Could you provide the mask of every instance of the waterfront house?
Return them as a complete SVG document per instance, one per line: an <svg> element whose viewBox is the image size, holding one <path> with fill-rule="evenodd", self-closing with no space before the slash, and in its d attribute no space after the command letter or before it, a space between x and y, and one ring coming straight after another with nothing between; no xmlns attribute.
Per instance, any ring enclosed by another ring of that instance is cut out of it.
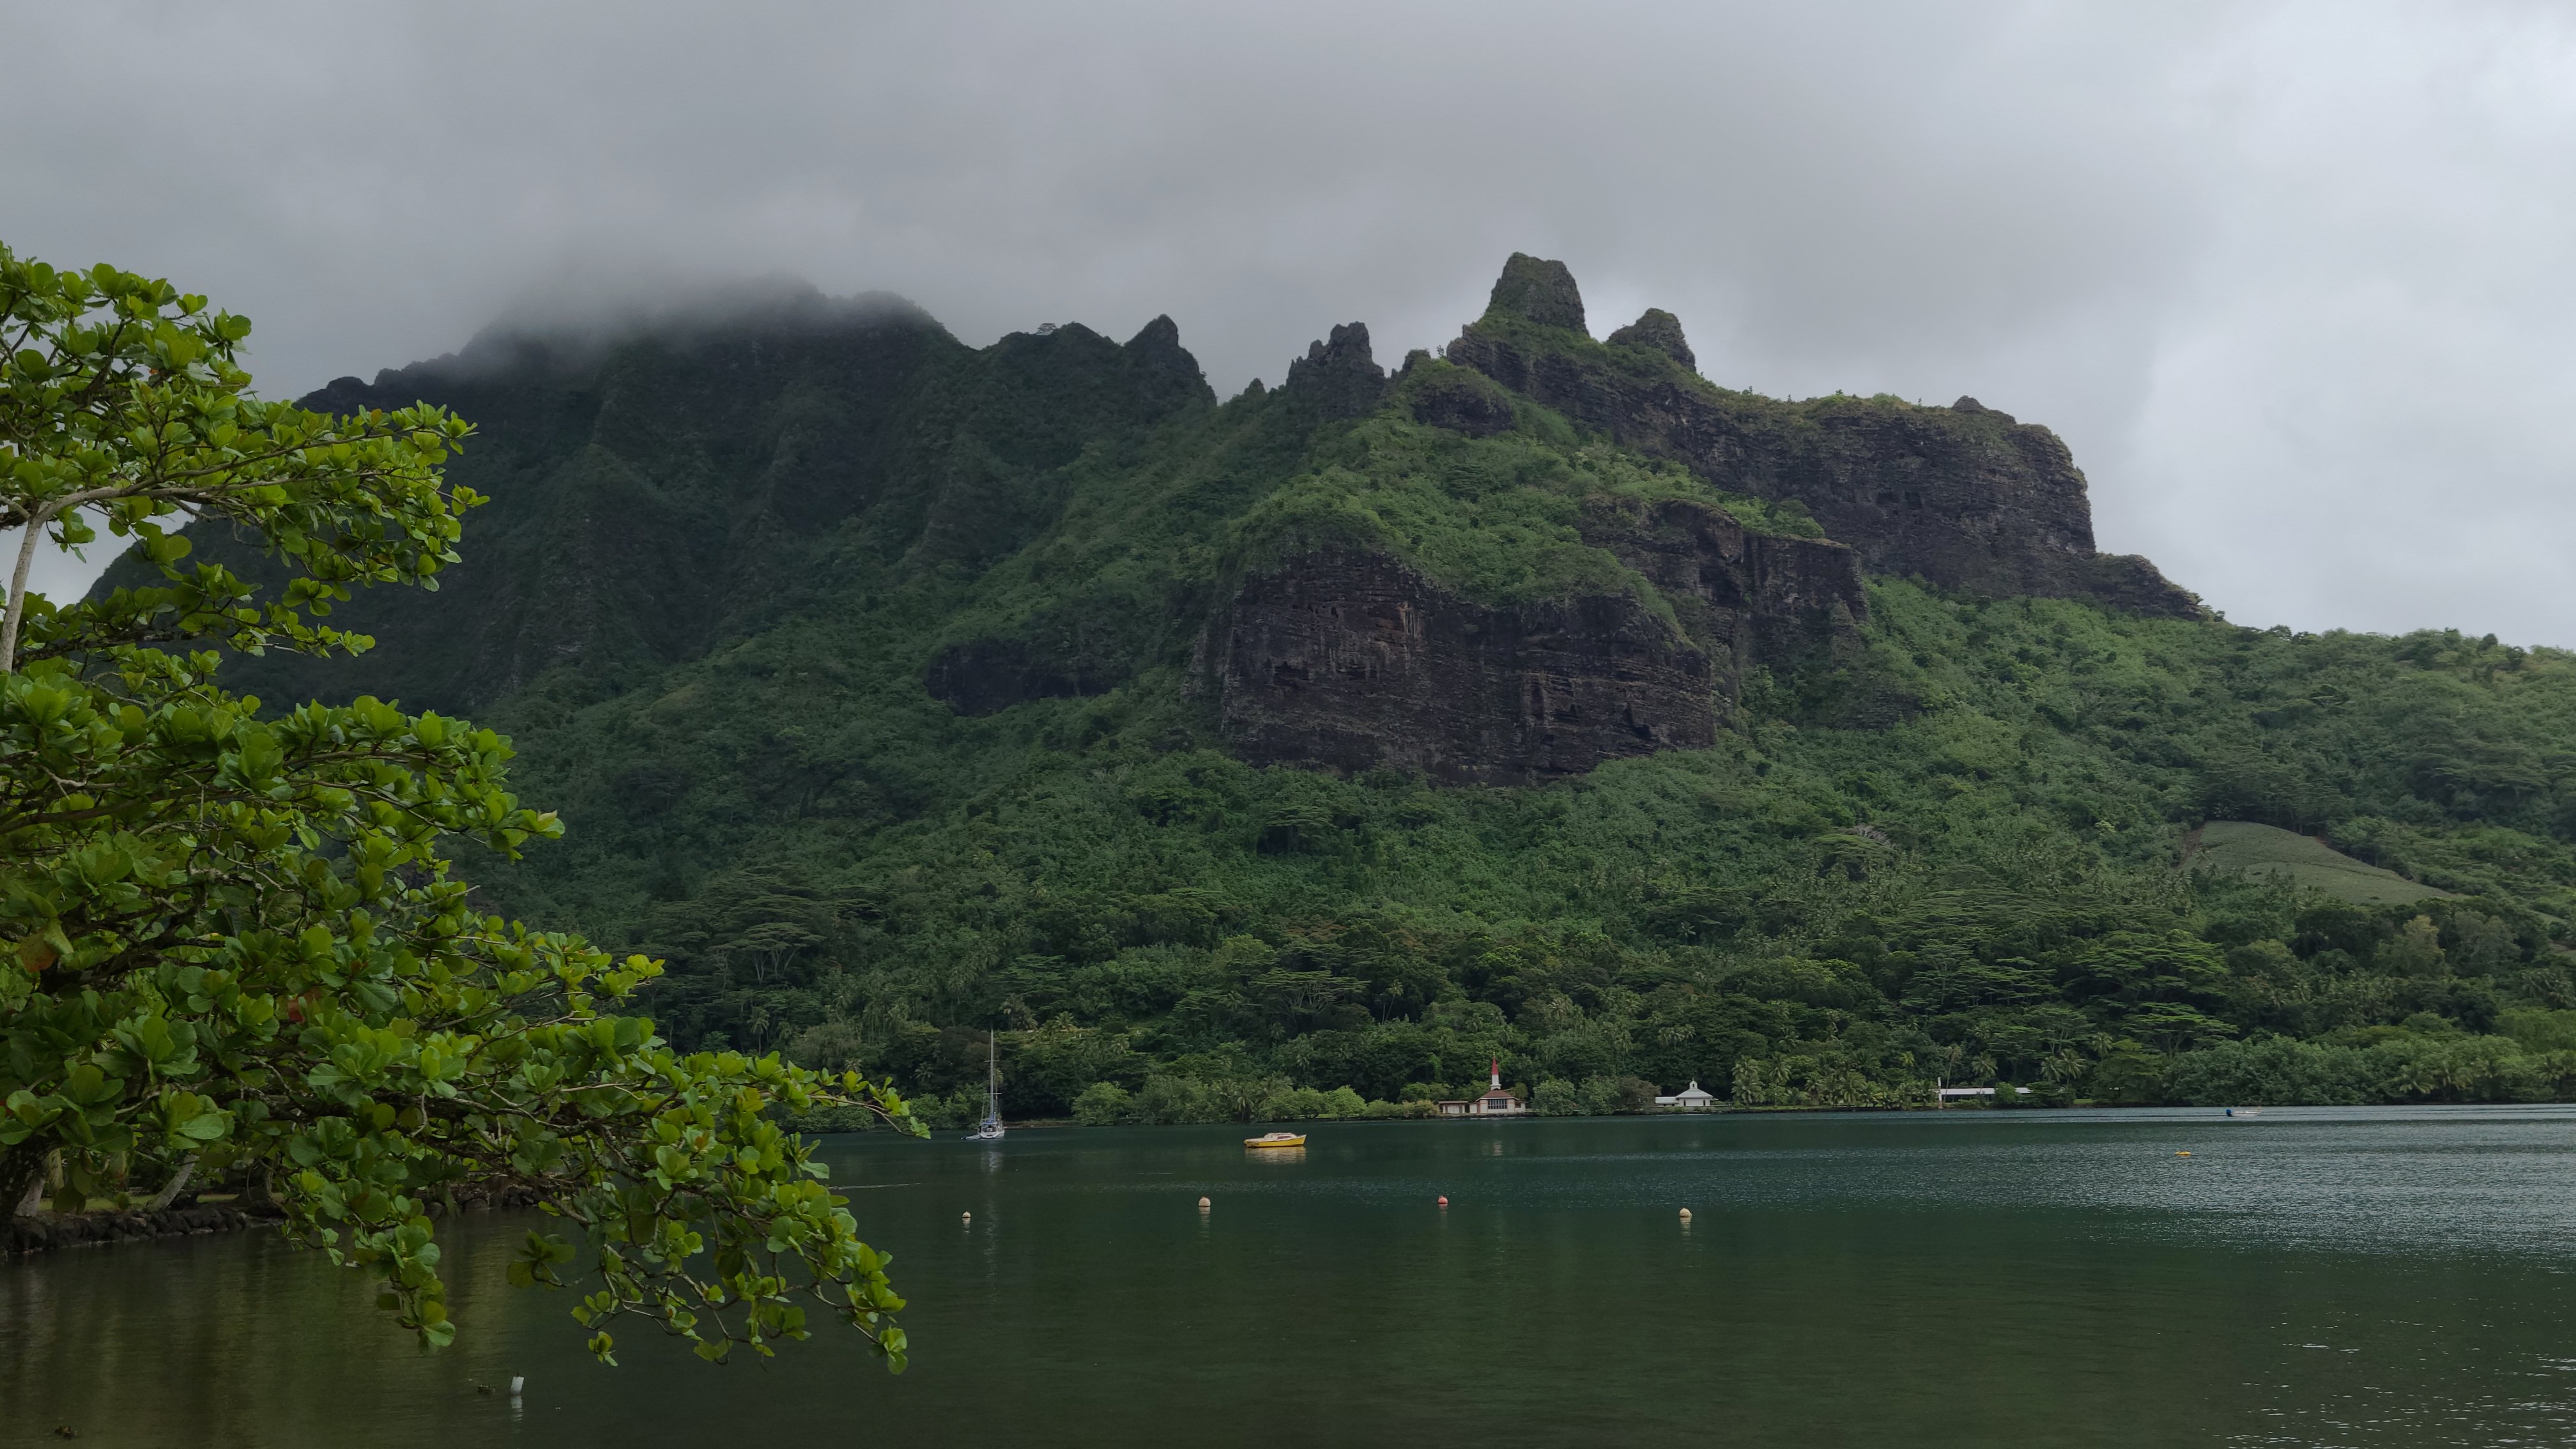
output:
<svg viewBox="0 0 2576 1449"><path fill-rule="evenodd" d="M1715 1095L1701 1088L1694 1078L1683 1092L1671 1095L1660 1095L1655 1098L1655 1103L1658 1107L1677 1110L1692 1111L1713 1110L1719 1100Z"/></svg>
<svg viewBox="0 0 2576 1449"><path fill-rule="evenodd" d="M1466 1105L1470 1108L1465 1115L1481 1117L1523 1115L1528 1110L1518 1097L1503 1086L1500 1078L1498 1058L1493 1058L1490 1067L1490 1086L1489 1091Z"/></svg>
<svg viewBox="0 0 2576 1449"><path fill-rule="evenodd" d="M1441 1117L1480 1117L1526 1115L1529 1110L1516 1095L1504 1087L1500 1080L1499 1061L1497 1057L1490 1062L1488 1092L1476 1098L1444 1100L1435 1103Z"/></svg>
<svg viewBox="0 0 2576 1449"><path fill-rule="evenodd" d="M1935 1106L1947 1106L1951 1101L1998 1096L1999 1090L1995 1087L1943 1087L1936 1089ZM2013 1087L2009 1089L2016 1097L2032 1095L2032 1089L2024 1087Z"/></svg>

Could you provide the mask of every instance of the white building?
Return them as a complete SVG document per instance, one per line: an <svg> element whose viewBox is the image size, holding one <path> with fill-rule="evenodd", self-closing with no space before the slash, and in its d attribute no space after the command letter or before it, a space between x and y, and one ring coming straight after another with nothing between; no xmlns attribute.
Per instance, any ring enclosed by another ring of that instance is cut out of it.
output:
<svg viewBox="0 0 2576 1449"><path fill-rule="evenodd" d="M1671 1095L1660 1095L1655 1098L1655 1104L1662 1108L1689 1111L1713 1110L1719 1099L1713 1094L1701 1088L1694 1078L1683 1092Z"/></svg>
<svg viewBox="0 0 2576 1449"><path fill-rule="evenodd" d="M1527 1115L1528 1108L1512 1093L1503 1087L1500 1078L1498 1057L1491 1061L1489 1091L1475 1099L1443 1101L1437 1104L1441 1115L1467 1117Z"/></svg>

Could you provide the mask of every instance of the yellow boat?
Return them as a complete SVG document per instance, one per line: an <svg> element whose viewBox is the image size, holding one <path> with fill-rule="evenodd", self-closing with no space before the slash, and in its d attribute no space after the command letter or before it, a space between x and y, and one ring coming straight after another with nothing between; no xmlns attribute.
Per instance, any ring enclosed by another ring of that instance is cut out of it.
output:
<svg viewBox="0 0 2576 1449"><path fill-rule="evenodd" d="M1245 1139L1244 1145L1250 1149L1304 1148L1307 1140L1304 1135L1281 1132L1272 1132L1261 1136Z"/></svg>

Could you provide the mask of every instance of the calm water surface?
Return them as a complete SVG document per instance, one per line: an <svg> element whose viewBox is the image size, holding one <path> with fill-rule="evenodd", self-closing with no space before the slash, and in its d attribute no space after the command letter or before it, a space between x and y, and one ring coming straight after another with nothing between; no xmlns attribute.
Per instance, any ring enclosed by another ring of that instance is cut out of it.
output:
<svg viewBox="0 0 2576 1449"><path fill-rule="evenodd" d="M691 1446L787 1436L814 1444L1567 1445L2488 1445L2576 1443L2576 1109L2271 1110L2232 1124L2211 1111L1741 1117L1492 1123L1317 1124L1304 1154L1247 1155L1238 1128L1022 1131L999 1146L840 1138L831 1154L871 1240L894 1251L916 1358L898 1379L826 1333L769 1363L710 1368L630 1331L623 1369L592 1366L558 1296L508 1290L501 1273L524 1220L476 1215L452 1230L452 1306L466 1327L455 1349L424 1356L379 1318L362 1283L263 1234L87 1250L0 1267L0 1447L48 1443L57 1424L100 1446Z"/></svg>

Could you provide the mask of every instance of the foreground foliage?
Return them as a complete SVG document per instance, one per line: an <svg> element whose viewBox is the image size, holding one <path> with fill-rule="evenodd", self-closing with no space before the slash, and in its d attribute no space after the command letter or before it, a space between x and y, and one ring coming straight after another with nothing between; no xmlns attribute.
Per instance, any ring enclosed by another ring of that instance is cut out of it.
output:
<svg viewBox="0 0 2576 1449"><path fill-rule="evenodd" d="M505 860L562 827L507 792L509 746L489 729L368 699L273 712L221 688L215 650L159 647L217 638L236 650L358 651L370 641L319 622L354 583L434 583L477 496L440 472L468 428L434 407L335 418L252 398L233 353L249 326L159 282L111 270L61 273L0 250L0 341L9 359L0 405L0 525L23 528L0 676L0 1203L49 1190L56 1208L177 1196L193 1182L227 1184L284 1212L288 1234L376 1277L385 1307L430 1345L451 1340L432 1212L494 1187L524 1193L577 1231L531 1235L512 1280L588 1288L576 1315L612 1362L611 1320L638 1315L712 1357L805 1336L809 1310L850 1322L899 1368L906 1348L882 1254L866 1245L810 1146L773 1122L776 1111L842 1110L909 1127L899 1096L850 1072L831 1079L764 1054L677 1051L628 1008L661 967L482 912L442 852L449 837L469 838ZM32 549L88 541L102 524L157 569L158 581L59 609L23 589ZM196 519L254 529L284 587L263 592L220 563L193 564L174 525Z"/></svg>

